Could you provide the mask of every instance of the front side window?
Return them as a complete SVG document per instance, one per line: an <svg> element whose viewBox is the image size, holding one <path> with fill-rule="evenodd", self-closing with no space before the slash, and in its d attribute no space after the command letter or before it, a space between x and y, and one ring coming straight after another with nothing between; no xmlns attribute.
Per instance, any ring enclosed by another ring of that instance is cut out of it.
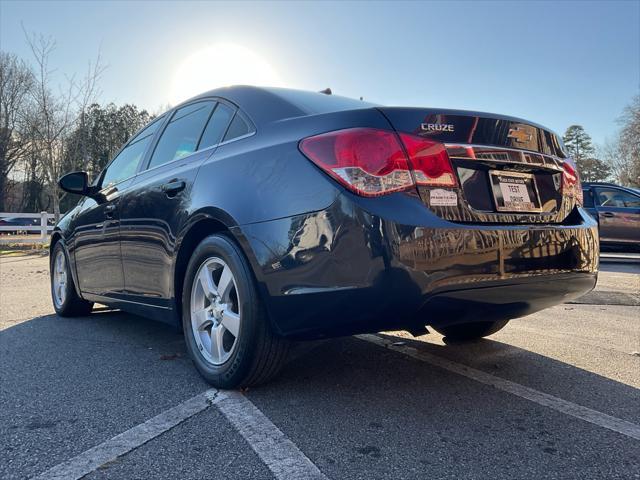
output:
<svg viewBox="0 0 640 480"><path fill-rule="evenodd" d="M640 197L624 191L615 189L598 189L597 193L599 205L603 207L612 207L623 208L627 207L636 208L640 208Z"/></svg>
<svg viewBox="0 0 640 480"><path fill-rule="evenodd" d="M139 132L117 156L109 163L101 176L96 177L94 184L95 186L101 177L101 188L105 188L133 176L136 172L144 156L146 150L154 134L162 122L160 122L164 115L157 118Z"/></svg>
<svg viewBox="0 0 640 480"><path fill-rule="evenodd" d="M214 105L214 102L209 101L207 102L200 102L186 106L176 111L161 136L149 163L148 168L152 168L188 155L194 152L209 116Z"/></svg>
<svg viewBox="0 0 640 480"><path fill-rule="evenodd" d="M108 187L128 178L135 174L144 156L146 150L153 136L149 134L144 137L126 146L109 165L106 169L102 179L102 188Z"/></svg>
<svg viewBox="0 0 640 480"><path fill-rule="evenodd" d="M132 144L149 136L151 136L155 133L162 122L160 120L165 116L163 115L154 120L153 122L148 125L135 136L130 142Z"/></svg>

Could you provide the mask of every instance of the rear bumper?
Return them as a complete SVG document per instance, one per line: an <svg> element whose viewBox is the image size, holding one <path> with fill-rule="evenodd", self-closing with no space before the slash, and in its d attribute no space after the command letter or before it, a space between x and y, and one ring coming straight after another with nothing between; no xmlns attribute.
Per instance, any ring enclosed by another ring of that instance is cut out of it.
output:
<svg viewBox="0 0 640 480"><path fill-rule="evenodd" d="M570 225L463 225L442 220L426 209L417 198L404 193L377 199L364 199L344 194L332 206L325 210L299 216L237 227L234 232L243 245L254 268L262 296L275 328L282 334L309 337L335 335L428 325L439 325L479 320L514 318L576 298L591 290L596 284L599 248L596 222L579 208L571 216Z"/></svg>
<svg viewBox="0 0 640 480"><path fill-rule="evenodd" d="M425 317L431 318L430 325L443 326L480 320L489 321L517 318L562 303L576 299L593 289L597 280L597 273L558 273L560 274L533 276L519 279L500 280L493 282L484 282L472 288L463 287L442 292L433 292L428 298L421 310Z"/></svg>

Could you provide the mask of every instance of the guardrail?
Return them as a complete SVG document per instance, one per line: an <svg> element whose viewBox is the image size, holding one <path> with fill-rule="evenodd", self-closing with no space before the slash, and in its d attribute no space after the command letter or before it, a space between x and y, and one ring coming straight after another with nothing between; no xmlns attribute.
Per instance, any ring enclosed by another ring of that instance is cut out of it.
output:
<svg viewBox="0 0 640 480"><path fill-rule="evenodd" d="M45 212L35 213L22 213L0 212L0 238L3 243L10 241L13 242L33 242L37 240L33 238L23 238L17 239L5 232L13 233L26 232L39 232L39 236L38 241L46 244L49 234L55 226L48 223L49 219L54 219L56 215ZM6 223L7 219L33 219L34 223L22 225L17 222L13 223L10 222Z"/></svg>

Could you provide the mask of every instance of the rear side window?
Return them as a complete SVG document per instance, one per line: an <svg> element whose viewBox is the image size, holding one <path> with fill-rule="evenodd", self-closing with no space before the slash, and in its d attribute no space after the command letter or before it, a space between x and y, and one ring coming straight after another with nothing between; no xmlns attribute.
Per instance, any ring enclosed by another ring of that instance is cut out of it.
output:
<svg viewBox="0 0 640 480"><path fill-rule="evenodd" d="M599 205L603 207L612 207L623 208L627 207L636 208L640 208L640 197L627 192L615 189L597 189Z"/></svg>
<svg viewBox="0 0 640 480"><path fill-rule="evenodd" d="M220 143L225 132L234 113L234 110L228 106L222 103L218 103L206 127L199 145L198 148L203 149Z"/></svg>
<svg viewBox="0 0 640 480"><path fill-rule="evenodd" d="M241 114L236 113L226 134L223 141L227 141L247 134L251 132L251 130L248 124L240 115Z"/></svg>
<svg viewBox="0 0 640 480"><path fill-rule="evenodd" d="M200 102L186 106L176 111L161 136L147 168L152 168L185 156L195 151L199 140L205 125L214 106L214 102Z"/></svg>

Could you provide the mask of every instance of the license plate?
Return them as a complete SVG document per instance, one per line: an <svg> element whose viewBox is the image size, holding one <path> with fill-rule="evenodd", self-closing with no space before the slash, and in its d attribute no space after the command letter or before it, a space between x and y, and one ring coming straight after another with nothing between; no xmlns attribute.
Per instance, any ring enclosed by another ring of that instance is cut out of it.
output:
<svg viewBox="0 0 640 480"><path fill-rule="evenodd" d="M534 175L516 172L490 171L490 176L496 207L498 211L520 212L536 212L540 211L540 204Z"/></svg>

